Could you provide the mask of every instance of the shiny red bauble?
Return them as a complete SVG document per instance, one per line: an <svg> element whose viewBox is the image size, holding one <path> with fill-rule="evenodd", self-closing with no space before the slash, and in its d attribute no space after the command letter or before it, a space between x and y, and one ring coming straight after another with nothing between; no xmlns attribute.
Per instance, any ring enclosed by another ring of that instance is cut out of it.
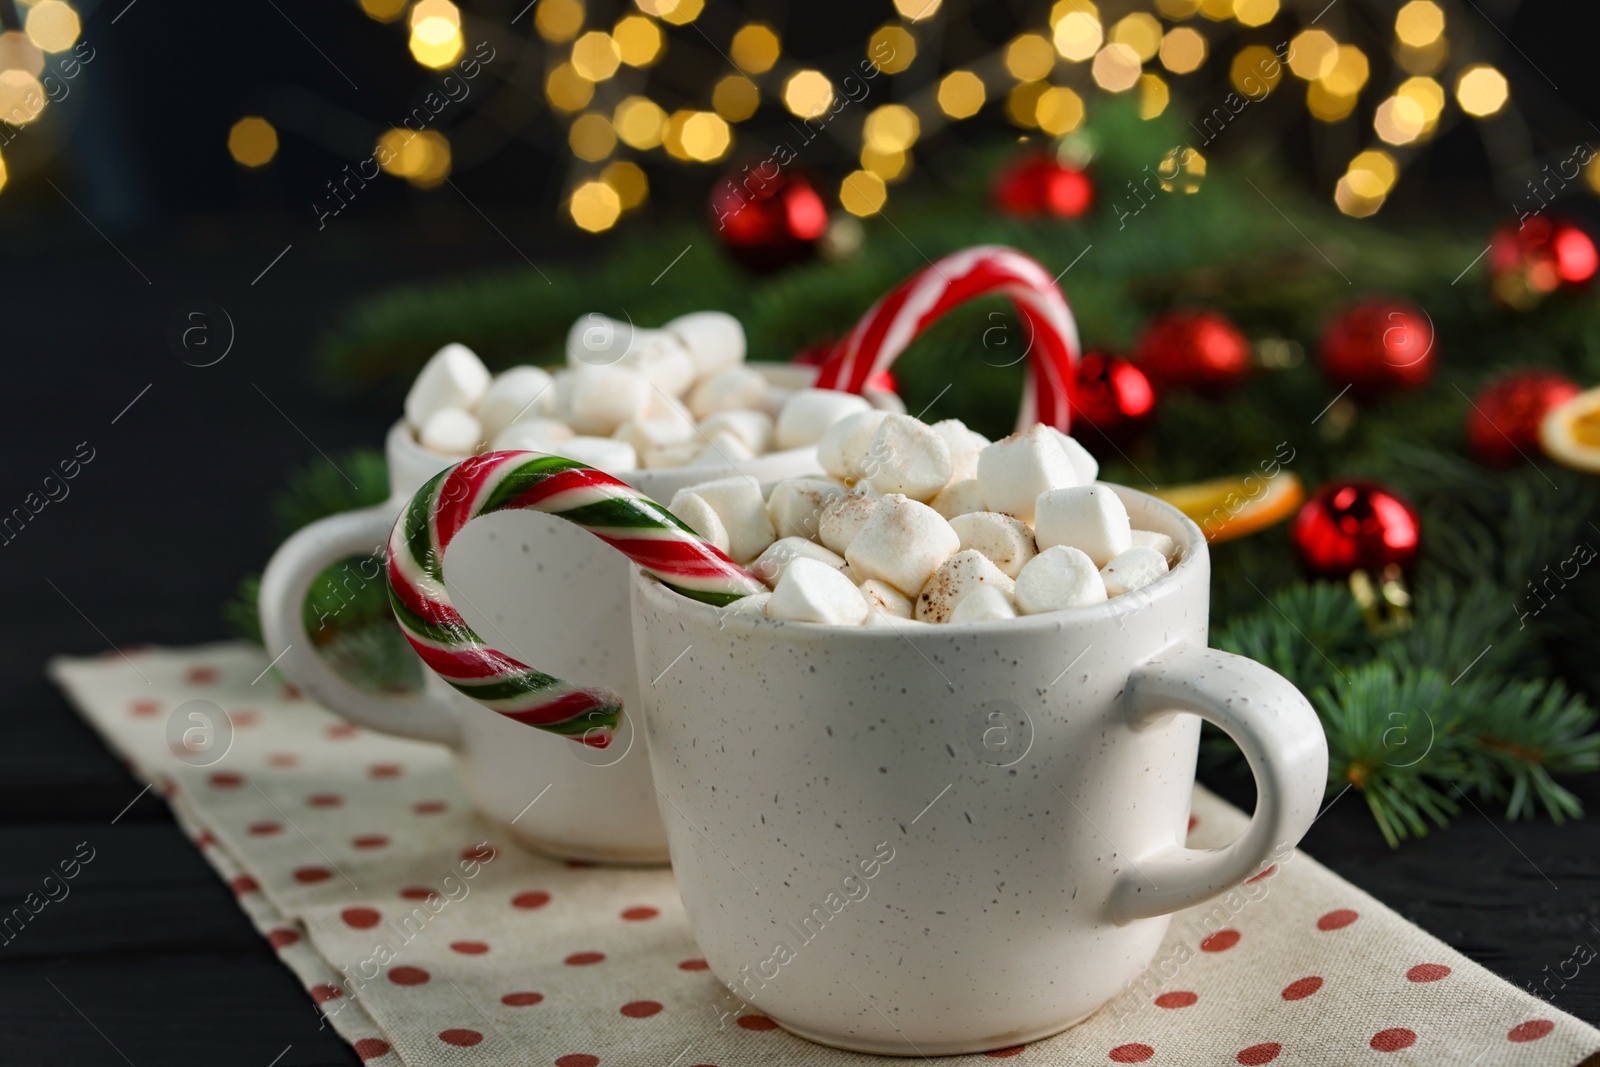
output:
<svg viewBox="0 0 1600 1067"><path fill-rule="evenodd" d="M1414 561L1419 547L1420 523L1416 510L1393 490L1374 482L1348 479L1323 486L1300 509L1290 526L1290 538L1304 566L1315 575L1342 579L1358 569L1375 575L1391 564L1406 568Z"/></svg>
<svg viewBox="0 0 1600 1067"><path fill-rule="evenodd" d="M1325 327L1319 350L1319 362L1330 385L1338 390L1351 385L1356 393L1368 396L1422 385L1431 377L1436 362L1435 335L1431 322L1423 311L1404 301L1391 298L1373 298L1345 310Z"/></svg>
<svg viewBox="0 0 1600 1067"><path fill-rule="evenodd" d="M1135 359L1138 365L1159 387L1180 387L1213 394L1224 392L1236 385L1248 374L1251 364L1250 342L1227 317L1215 311L1189 309L1170 312L1154 318L1136 344Z"/></svg>
<svg viewBox="0 0 1600 1067"><path fill-rule="evenodd" d="M719 241L734 259L754 272L769 272L813 257L828 225L828 209L812 182L804 174L779 170L769 161L762 165L776 172L769 176L757 168L748 167L725 176L712 189L709 207L710 224Z"/></svg>
<svg viewBox="0 0 1600 1067"><path fill-rule="evenodd" d="M1086 171L1062 162L1052 153L1040 151L1026 153L1010 163L997 174L993 188L993 198L996 206L1007 215L1024 218L1045 215L1063 218L1077 218L1089 210L1094 200L1094 187Z"/></svg>
<svg viewBox="0 0 1600 1067"><path fill-rule="evenodd" d="M1155 392L1148 378L1140 368L1126 359L1088 352L1079 361L1069 399L1072 417L1072 431L1076 436L1084 429L1091 430L1119 446L1127 443L1147 424L1155 408Z"/></svg>
<svg viewBox="0 0 1600 1067"><path fill-rule="evenodd" d="M1491 288L1496 300L1515 309L1528 309L1556 290L1580 285L1592 279L1600 265L1600 257L1593 242L1587 234L1569 221L1543 215L1505 224L1493 234L1488 254Z"/></svg>
<svg viewBox="0 0 1600 1067"><path fill-rule="evenodd" d="M1531 368L1509 372L1492 380L1477 393L1467 411L1465 426L1468 443L1475 458L1488 466L1508 466L1523 458L1540 454L1540 426L1547 411L1581 392L1580 385L1560 373L1543 369Z"/></svg>

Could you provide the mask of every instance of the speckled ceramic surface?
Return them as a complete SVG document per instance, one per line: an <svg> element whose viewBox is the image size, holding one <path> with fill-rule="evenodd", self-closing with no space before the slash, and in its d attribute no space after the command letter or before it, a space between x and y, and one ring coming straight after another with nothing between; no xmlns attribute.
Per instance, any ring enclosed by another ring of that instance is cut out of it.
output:
<svg viewBox="0 0 1600 1067"><path fill-rule="evenodd" d="M1151 960L1167 929L1169 913L1226 891L1286 855L1314 819L1326 776L1326 743L1313 709L1288 682L1257 664L1206 648L1209 559L1199 530L1173 509L1143 494L1119 489L1136 527L1169 533L1182 547L1183 559L1167 576L1133 595L1073 611L977 625L846 629L733 614L690 602L634 572L634 624L649 751L680 894L711 970L734 992L797 1034L840 1047L900 1055L948 1054L1013 1046L1064 1029L1110 999ZM1190 851L1184 844L1202 714L1230 731L1250 758L1262 799L1248 830L1228 848ZM828 928L852 909L849 938Z"/></svg>

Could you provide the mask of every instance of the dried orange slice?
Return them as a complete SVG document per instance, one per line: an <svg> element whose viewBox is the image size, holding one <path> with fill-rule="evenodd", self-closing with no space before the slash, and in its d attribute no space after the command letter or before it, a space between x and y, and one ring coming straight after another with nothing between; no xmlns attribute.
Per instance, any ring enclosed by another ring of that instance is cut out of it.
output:
<svg viewBox="0 0 1600 1067"><path fill-rule="evenodd" d="M1300 479L1291 472L1281 471L1270 477L1262 475L1232 476L1153 491L1154 495L1177 508L1199 525L1210 542L1225 541L1249 534L1288 519L1304 501L1305 495Z"/></svg>
<svg viewBox="0 0 1600 1067"><path fill-rule="evenodd" d="M1548 456L1568 467L1587 472L1600 473L1600 387L1582 392L1548 411L1540 424L1540 445Z"/></svg>

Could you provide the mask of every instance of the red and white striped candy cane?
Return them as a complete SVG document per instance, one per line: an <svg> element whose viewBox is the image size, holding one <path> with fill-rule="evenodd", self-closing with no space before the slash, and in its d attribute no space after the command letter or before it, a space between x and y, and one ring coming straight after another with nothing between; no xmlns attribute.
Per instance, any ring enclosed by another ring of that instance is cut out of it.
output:
<svg viewBox="0 0 1600 1067"><path fill-rule="evenodd" d="M463 694L506 717L601 748L609 744L622 713L622 699L609 690L578 687L539 671L487 645L454 609L444 585L443 560L450 542L473 518L498 511L528 509L559 516L588 530L674 590L693 599L721 606L768 587L684 524L662 506L615 477L572 460L533 452L494 452L469 459L437 475L415 494L395 525L389 542L387 570L392 608L408 641L430 669Z"/></svg>
<svg viewBox="0 0 1600 1067"><path fill-rule="evenodd" d="M1027 328L1029 369L1018 423L1019 429L1042 421L1065 432L1070 429L1069 391L1081 350L1075 323L1065 298L1047 270L1032 257L1003 246L979 246L948 255L911 276L874 305L826 358L814 386L860 393L875 374L888 369L899 355L933 322L954 307L978 297L998 293L1008 296Z"/></svg>

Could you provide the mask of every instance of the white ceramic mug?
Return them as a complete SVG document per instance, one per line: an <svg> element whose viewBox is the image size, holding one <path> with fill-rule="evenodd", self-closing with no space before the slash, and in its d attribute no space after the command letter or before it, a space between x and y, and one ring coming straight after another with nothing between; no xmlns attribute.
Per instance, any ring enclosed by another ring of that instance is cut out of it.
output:
<svg viewBox="0 0 1600 1067"><path fill-rule="evenodd" d="M1313 822L1326 783L1327 745L1316 713L1291 683L1257 663L1207 647L1209 559L1200 530L1171 506L1117 486L1135 526L1173 536L1183 556L1170 573L1142 590L1090 607L981 624L843 628L731 613L683 598L636 570L633 582L635 645L644 691L644 728L679 891L706 961L732 992L798 1035L830 1045L880 1054L929 1055L984 1051L1036 1040L1071 1026L1112 998L1154 958L1173 912L1220 894L1284 857ZM1244 835L1221 850L1190 850L1184 845L1202 718L1220 726L1241 746L1257 779L1258 807Z"/></svg>
<svg viewBox="0 0 1600 1067"><path fill-rule="evenodd" d="M325 568L347 557L382 552L402 507L430 478L455 461L423 450L402 421L391 428L386 441L391 497L382 505L326 518L297 532L278 549L263 574L259 605L266 650L289 680L344 718L377 731L450 745L462 783L481 813L538 851L564 858L623 863L665 863L667 852L644 747L636 743L626 714L612 746L600 751L508 720L462 696L425 669L423 690L415 694L372 693L353 685L322 660L305 625L301 609L312 583ZM471 626L513 656L622 695L626 709L637 707L639 696L631 644L627 560L591 535L562 520L527 511L486 516L459 534L445 562L452 599ZM814 446L772 453L728 467L706 466L629 472L622 477L651 497L664 501L685 486L738 473L764 481L818 473ZM754 363L777 387L795 388L810 384L815 368ZM873 402L894 408L898 399L878 394Z"/></svg>

